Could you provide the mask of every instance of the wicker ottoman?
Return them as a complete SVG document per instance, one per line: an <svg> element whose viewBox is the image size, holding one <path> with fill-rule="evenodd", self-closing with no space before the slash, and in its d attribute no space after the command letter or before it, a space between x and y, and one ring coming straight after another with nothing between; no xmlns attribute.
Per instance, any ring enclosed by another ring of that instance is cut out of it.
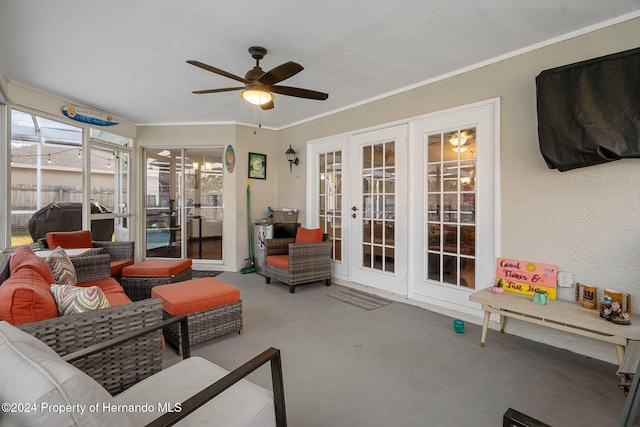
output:
<svg viewBox="0 0 640 427"><path fill-rule="evenodd" d="M209 277L190 280L184 282L155 286L151 291L152 298L162 298L166 317L184 314L188 314L189 341L192 346L233 332L242 333L242 306L239 289L214 278ZM180 328L177 323L164 329L164 338L181 352L181 341Z"/></svg>
<svg viewBox="0 0 640 427"><path fill-rule="evenodd" d="M155 286L184 281L192 279L192 259L150 259L123 268L120 282L128 297L133 301L141 300L151 298L151 289Z"/></svg>

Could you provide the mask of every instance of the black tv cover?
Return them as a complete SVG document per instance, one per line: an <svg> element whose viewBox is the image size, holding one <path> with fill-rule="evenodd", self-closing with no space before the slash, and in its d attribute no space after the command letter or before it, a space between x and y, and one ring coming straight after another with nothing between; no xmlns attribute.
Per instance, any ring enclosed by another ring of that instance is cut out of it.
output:
<svg viewBox="0 0 640 427"><path fill-rule="evenodd" d="M630 50L544 71L536 77L538 128L540 150L549 168L564 171L603 163L624 158L640 158L640 48Z"/></svg>

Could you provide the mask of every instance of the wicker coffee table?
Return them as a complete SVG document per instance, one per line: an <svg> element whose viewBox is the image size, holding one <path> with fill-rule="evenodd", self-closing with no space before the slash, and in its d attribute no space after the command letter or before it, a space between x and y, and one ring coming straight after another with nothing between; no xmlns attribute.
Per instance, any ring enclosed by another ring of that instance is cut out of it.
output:
<svg viewBox="0 0 640 427"><path fill-rule="evenodd" d="M151 290L154 286L186 281L192 278L192 259L150 259L125 267L122 271L122 275L120 282L128 297L134 301L151 298Z"/></svg>
<svg viewBox="0 0 640 427"><path fill-rule="evenodd" d="M239 289L215 278L208 277L189 280L184 282L155 286L151 291L151 297L162 299L165 317L187 314L190 344L195 345L233 332L242 333L242 303ZM164 329L164 338L181 352L181 335L179 325L175 324Z"/></svg>

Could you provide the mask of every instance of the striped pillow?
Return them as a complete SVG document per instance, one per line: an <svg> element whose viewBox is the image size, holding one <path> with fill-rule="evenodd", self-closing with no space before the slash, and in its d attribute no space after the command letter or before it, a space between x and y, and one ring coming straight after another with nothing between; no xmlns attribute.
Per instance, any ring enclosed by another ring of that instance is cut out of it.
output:
<svg viewBox="0 0 640 427"><path fill-rule="evenodd" d="M65 285L76 285L77 281L77 277L75 268L68 255L59 245L52 253L47 256L45 260L52 272L56 284Z"/></svg>
<svg viewBox="0 0 640 427"><path fill-rule="evenodd" d="M104 308L108 308L110 306L108 301L102 290L98 286L82 287L63 285L59 285L53 284L50 289L56 302L58 309L58 315L64 315L78 313Z"/></svg>

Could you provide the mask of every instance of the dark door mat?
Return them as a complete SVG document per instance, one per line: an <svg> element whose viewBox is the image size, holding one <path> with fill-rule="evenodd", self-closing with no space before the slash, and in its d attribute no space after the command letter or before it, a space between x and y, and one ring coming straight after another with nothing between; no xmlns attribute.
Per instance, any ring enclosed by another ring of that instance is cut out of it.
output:
<svg viewBox="0 0 640 427"><path fill-rule="evenodd" d="M372 310L391 304L392 301L354 289L346 289L334 293L328 294L328 296L366 310Z"/></svg>
<svg viewBox="0 0 640 427"><path fill-rule="evenodd" d="M214 277L222 273L222 271L214 271L196 270L192 270L192 278L193 278Z"/></svg>

